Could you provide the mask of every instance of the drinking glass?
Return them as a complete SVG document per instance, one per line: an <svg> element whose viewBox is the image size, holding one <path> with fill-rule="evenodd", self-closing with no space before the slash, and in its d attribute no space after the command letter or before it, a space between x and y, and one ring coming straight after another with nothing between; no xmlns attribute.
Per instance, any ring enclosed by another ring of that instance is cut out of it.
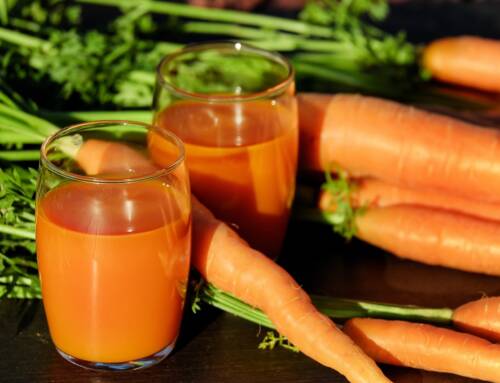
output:
<svg viewBox="0 0 500 383"><path fill-rule="evenodd" d="M40 174L37 190L36 213L36 245L43 300L51 337L59 353L70 362L85 368L111 370L141 369L159 362L169 354L177 338L183 310L189 268L191 225L189 184L184 161L184 149L180 140L170 132L157 132L170 150L170 156L160 168L150 160L147 150L147 137L151 128L146 124L124 121L99 121L72 126L59 131L47 139L41 147Z"/></svg>
<svg viewBox="0 0 500 383"><path fill-rule="evenodd" d="M157 163L162 163L163 158L168 158L168 152L162 148L162 139L158 132L173 131L185 142L187 163L193 192L219 218L233 225L252 246L274 258L279 254L287 225L292 201L294 194L298 144L298 121L293 68L283 56L236 42L216 42L191 45L162 59L157 71L157 82L154 100L154 125L156 129L150 137L150 153Z"/></svg>

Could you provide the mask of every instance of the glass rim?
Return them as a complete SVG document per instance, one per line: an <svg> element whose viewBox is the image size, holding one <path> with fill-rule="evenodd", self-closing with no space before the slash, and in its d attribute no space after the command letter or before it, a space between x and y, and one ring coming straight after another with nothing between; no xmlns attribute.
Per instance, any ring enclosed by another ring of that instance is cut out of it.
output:
<svg viewBox="0 0 500 383"><path fill-rule="evenodd" d="M157 82L163 87L167 88L168 91L185 99L215 103L226 103L242 101L250 101L275 96L281 94L294 81L295 73L294 67L288 59L283 55L279 53L259 48L237 40L217 40L215 41L194 43L188 44L174 52L163 57L156 69ZM162 71L165 65L177 58L188 53L219 48L231 48L236 51L250 52L278 63L287 69L287 76L276 84L270 87L257 92L253 92L239 95L235 94L227 95L206 93L208 94L189 92L179 87L168 81Z"/></svg>
<svg viewBox="0 0 500 383"><path fill-rule="evenodd" d="M171 173L185 160L185 149L182 140L173 133L169 131L156 129L153 125L138 121L124 120L96 120L70 125L62 128L45 139L40 148L40 161L41 165L53 173L63 178L75 181L98 184L126 184L153 180ZM49 149L49 145L57 139L79 131L94 127L104 127L109 125L130 126L136 126L143 127L148 131L154 131L164 136L168 136L179 150L178 156L166 167L163 166L157 170L140 176L114 179L79 174L69 171L63 170L47 158L47 153Z"/></svg>

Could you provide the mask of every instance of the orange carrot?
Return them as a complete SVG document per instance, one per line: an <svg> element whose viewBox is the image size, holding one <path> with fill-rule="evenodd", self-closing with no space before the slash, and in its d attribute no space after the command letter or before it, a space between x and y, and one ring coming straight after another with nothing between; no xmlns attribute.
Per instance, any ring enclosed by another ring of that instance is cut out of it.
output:
<svg viewBox="0 0 500 383"><path fill-rule="evenodd" d="M453 317L454 326L465 331L491 340L496 342L500 342L500 297L490 297L488 298L483 298L463 305L454 310Z"/></svg>
<svg viewBox="0 0 500 383"><path fill-rule="evenodd" d="M156 169L147 157L137 150L122 143L117 142L92 139L84 141L77 150L75 159L87 175L92 175L122 172L139 174L144 173L148 173Z"/></svg>
<svg viewBox="0 0 500 383"><path fill-rule="evenodd" d="M423 190L394 185L377 179L369 178L364 178L350 181L352 186L351 196L351 203L354 208L366 206L371 207L382 207L400 205L412 205L453 211L469 215L487 219L500 221L500 203L492 203L469 199L434 190ZM334 209L334 204L332 204L332 195L326 191L323 191L320 196L319 203L320 208L326 211Z"/></svg>
<svg viewBox="0 0 500 383"><path fill-rule="evenodd" d="M308 170L317 170L321 171L332 161L326 157L326 164L322 156L322 150L323 143L330 140L331 130L327 129L328 123L326 119L328 109L332 100L332 96L325 94L302 93L298 95L299 117L299 131L300 135L299 140L299 166Z"/></svg>
<svg viewBox="0 0 500 383"><path fill-rule="evenodd" d="M310 170L321 171L338 165L355 177L370 176L400 185L423 189L435 189L474 199L500 202L500 131L484 128L448 117L419 110L390 101L356 95L334 95L302 94L298 96L301 137L301 168Z"/></svg>
<svg viewBox="0 0 500 383"><path fill-rule="evenodd" d="M437 80L488 91L500 92L500 74L498 66L500 62L500 40L495 40L472 36L460 36L439 39L429 44L424 50L422 58L423 67L429 71Z"/></svg>
<svg viewBox="0 0 500 383"><path fill-rule="evenodd" d="M479 337L425 324L420 324L401 321L390 321L378 319L356 318L348 321L343 329L364 351L378 362L439 372L446 372L496 383L500 383L500 345L491 343Z"/></svg>
<svg viewBox="0 0 500 383"><path fill-rule="evenodd" d="M448 267L468 271L500 276L500 223L483 220L456 213L406 205L381 208L371 208L356 216L357 237L369 243L386 250L400 257L428 264Z"/></svg>
<svg viewBox="0 0 500 383"><path fill-rule="evenodd" d="M390 382L371 359L366 356L362 351L325 316L316 310L308 296L286 271L258 251L252 249L228 226L219 221L197 201L193 198L193 245L192 260L194 265L206 280L223 290L232 294L247 303L260 309L267 314L278 330L305 354L322 364L336 370L345 376L351 383L367 383Z"/></svg>

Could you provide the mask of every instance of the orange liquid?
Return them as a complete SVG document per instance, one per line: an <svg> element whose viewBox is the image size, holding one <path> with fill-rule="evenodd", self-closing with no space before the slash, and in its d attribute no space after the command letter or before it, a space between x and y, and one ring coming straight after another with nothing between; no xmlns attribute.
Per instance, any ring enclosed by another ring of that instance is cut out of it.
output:
<svg viewBox="0 0 500 383"><path fill-rule="evenodd" d="M232 104L212 104L189 102L179 102L167 108L156 116L155 125L158 129L168 129L174 132L184 141L187 155L187 161L193 193L220 219L234 225L243 237L254 247L272 257L278 256L287 226L295 185L298 143L297 116L295 99L287 96L286 103L266 100ZM171 157L168 149L162 142L161 136L153 131L150 136L149 145L151 157L159 164Z"/></svg>
<svg viewBox="0 0 500 383"><path fill-rule="evenodd" d="M44 305L52 338L58 349L74 357L91 362L114 363L128 361L147 357L174 343L178 333L184 301L189 266L190 232L189 195L184 201L168 187L157 180L130 184L100 184L68 183L49 192L40 200L37 209L37 250Z"/></svg>

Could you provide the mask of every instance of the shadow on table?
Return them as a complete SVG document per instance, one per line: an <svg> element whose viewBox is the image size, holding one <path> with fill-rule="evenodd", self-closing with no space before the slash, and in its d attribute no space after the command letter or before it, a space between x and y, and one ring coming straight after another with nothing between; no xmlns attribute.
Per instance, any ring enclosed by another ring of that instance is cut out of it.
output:
<svg viewBox="0 0 500 383"><path fill-rule="evenodd" d="M477 380L467 378L449 374L437 373L398 367L388 367L383 370L389 378L395 383L477 383Z"/></svg>
<svg viewBox="0 0 500 383"><path fill-rule="evenodd" d="M289 229L284 255L279 261L298 281L310 293L339 297L368 300L399 304L410 304L433 307L455 307L471 300L477 299L484 295L500 295L500 278L439 267L426 265L398 258L358 240L346 241L332 232L331 228L321 225L292 223Z"/></svg>
<svg viewBox="0 0 500 383"><path fill-rule="evenodd" d="M41 310L41 302L38 300L16 299L0 299L0 340L6 340L14 337L29 326L33 320L38 310Z"/></svg>

